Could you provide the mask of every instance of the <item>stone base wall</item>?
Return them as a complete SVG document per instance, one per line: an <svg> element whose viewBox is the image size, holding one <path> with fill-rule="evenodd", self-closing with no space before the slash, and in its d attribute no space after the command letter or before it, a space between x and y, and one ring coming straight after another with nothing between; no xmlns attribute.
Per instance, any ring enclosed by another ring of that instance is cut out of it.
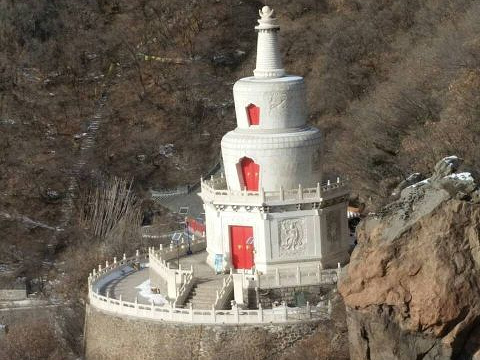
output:
<svg viewBox="0 0 480 360"><path fill-rule="evenodd" d="M259 360L276 359L286 350L295 345L299 340L303 340L314 334L321 332L329 332L331 327L331 321L309 321L301 323L256 325L196 325L161 322L153 322L105 313L87 305L85 336L86 345L85 352L86 360L184 360L188 359L211 360Z"/></svg>
<svg viewBox="0 0 480 360"><path fill-rule="evenodd" d="M26 289L4 289L0 290L0 301L9 301L22 300L27 299L27 294Z"/></svg>
<svg viewBox="0 0 480 360"><path fill-rule="evenodd" d="M302 306L306 305L297 302L309 302L312 306L316 306L332 289L332 286L324 285L313 285L311 286L287 287L264 289L258 289L258 295L259 301L264 309L271 308L273 303L276 302L280 305L284 300L288 306L295 306L299 305ZM256 297L257 295L254 289L249 289L250 292L254 292Z"/></svg>

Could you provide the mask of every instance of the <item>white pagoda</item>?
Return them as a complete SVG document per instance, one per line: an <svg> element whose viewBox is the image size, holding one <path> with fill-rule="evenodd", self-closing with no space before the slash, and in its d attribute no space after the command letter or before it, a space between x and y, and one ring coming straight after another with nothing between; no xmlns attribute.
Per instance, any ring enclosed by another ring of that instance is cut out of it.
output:
<svg viewBox="0 0 480 360"><path fill-rule="evenodd" d="M240 269L267 274L275 268L319 266L326 268L332 268L347 261L350 244L347 223L347 211L348 191L344 183L338 179L322 183L322 135L318 129L306 124L307 118L306 88L303 77L287 75L283 67L278 44L279 26L273 10L265 5L260 12L259 25L255 27L258 33L256 68L253 76L240 79L233 87L237 124L237 128L223 136L221 144L225 175L202 181L201 194L205 208L208 263L219 270Z"/></svg>

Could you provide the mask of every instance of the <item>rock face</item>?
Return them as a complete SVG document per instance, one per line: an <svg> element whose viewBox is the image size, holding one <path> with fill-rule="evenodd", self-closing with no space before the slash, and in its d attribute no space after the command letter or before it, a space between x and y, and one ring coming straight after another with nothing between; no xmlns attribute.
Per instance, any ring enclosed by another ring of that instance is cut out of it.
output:
<svg viewBox="0 0 480 360"><path fill-rule="evenodd" d="M469 359L480 360L480 207L477 187L470 173L456 173L461 163L461 159L450 157L439 162L430 178L404 188L401 192L400 199L389 205L378 214L370 216L361 223L357 229L358 245L352 254L350 265L341 280L339 290L346 304L351 360Z"/></svg>

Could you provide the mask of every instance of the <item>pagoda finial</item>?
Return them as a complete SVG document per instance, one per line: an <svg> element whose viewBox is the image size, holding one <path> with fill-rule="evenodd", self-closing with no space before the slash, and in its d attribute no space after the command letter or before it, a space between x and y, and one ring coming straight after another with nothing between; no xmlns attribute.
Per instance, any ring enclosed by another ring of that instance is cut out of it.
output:
<svg viewBox="0 0 480 360"><path fill-rule="evenodd" d="M260 78L276 78L285 75L279 50L277 32L279 31L280 27L277 22L274 10L268 6L264 6L259 12L260 18L258 21L259 25L254 28L258 31L257 54L256 68L254 72L255 77Z"/></svg>
<svg viewBox="0 0 480 360"><path fill-rule="evenodd" d="M265 28L263 29L272 28L280 28L277 24L277 20L275 17L275 11L268 6L264 6L263 8L259 10L260 19L258 21L260 25L256 27L256 29Z"/></svg>

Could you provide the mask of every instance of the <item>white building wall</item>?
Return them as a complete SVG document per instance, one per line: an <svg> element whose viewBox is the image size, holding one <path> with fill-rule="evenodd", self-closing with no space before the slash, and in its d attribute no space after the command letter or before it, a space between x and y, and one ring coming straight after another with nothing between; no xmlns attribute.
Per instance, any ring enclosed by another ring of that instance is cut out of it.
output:
<svg viewBox="0 0 480 360"><path fill-rule="evenodd" d="M305 267L321 264L324 268L331 267L336 267L337 262L345 262L348 255L349 244L346 221L346 203L335 204L332 208L280 212L276 213L263 213L256 210L250 212L241 207L235 211L229 207L217 212L212 205L207 205L207 218L215 218L219 226L207 227L207 240L208 262L213 268L215 254L223 254L225 260L224 264L226 270L232 267L231 259L230 226L249 226L253 227L255 253L254 258L255 269L266 274L274 268L298 266ZM214 233L209 232L209 228L213 229ZM327 217L331 223L327 224Z"/></svg>

